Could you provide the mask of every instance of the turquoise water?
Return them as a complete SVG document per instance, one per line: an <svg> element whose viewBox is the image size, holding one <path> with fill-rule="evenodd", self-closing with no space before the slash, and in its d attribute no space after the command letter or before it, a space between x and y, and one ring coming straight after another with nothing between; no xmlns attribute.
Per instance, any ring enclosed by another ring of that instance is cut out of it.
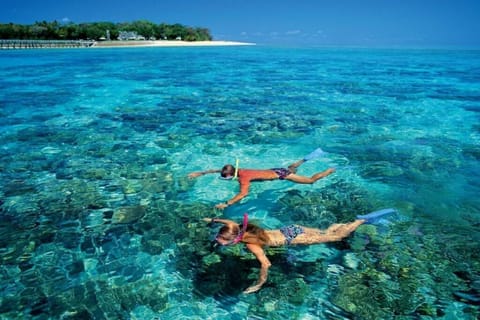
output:
<svg viewBox="0 0 480 320"><path fill-rule="evenodd" d="M475 319L480 316L480 165L480 51L295 48L257 47L153 48L0 51L0 175L0 260L0 317L12 319ZM240 221L244 211L261 226L274 229L291 222L324 228L332 223L352 221L355 215L393 206L400 215L386 227L362 226L348 240L335 244L267 250L273 264L267 284L257 294L241 294L258 277L258 262L240 246L213 250L210 243L215 233L200 218L222 215ZM241 167L262 168L286 166L320 146L327 154L300 166L299 174L310 175L334 166L338 171L313 185L298 185L283 181L255 183L248 198L220 213L213 206L233 196L238 189L235 182L223 181L210 174L191 181L185 176L192 171L219 167L238 158Z"/></svg>

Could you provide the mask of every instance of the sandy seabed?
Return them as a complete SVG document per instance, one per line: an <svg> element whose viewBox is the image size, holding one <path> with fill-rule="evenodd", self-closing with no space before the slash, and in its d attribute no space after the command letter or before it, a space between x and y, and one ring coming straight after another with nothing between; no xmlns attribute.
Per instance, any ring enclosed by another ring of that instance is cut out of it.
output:
<svg viewBox="0 0 480 320"><path fill-rule="evenodd" d="M100 41L95 43L93 47L104 47L108 48L115 47L182 47L215 46L238 46L255 45L254 43L250 43L230 41L194 41L190 42L186 41L175 41L159 40L153 41L148 40L144 41Z"/></svg>

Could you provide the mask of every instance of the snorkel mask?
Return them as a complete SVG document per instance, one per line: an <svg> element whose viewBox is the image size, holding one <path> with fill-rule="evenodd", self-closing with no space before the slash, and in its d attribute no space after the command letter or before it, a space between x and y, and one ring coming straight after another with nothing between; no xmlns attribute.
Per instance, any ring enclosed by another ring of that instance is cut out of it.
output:
<svg viewBox="0 0 480 320"><path fill-rule="evenodd" d="M236 237L232 240L228 241L228 242L223 244L219 242L219 239L227 240L220 235L218 233L217 236L215 238L215 242L223 246L233 245L238 243L242 240L247 228L248 222L248 215L246 212L243 217L242 229Z"/></svg>
<svg viewBox="0 0 480 320"><path fill-rule="evenodd" d="M236 158L234 174L233 176L229 176L225 177L220 176L219 179L224 180L233 180L238 178L239 163L239 159L237 158Z"/></svg>

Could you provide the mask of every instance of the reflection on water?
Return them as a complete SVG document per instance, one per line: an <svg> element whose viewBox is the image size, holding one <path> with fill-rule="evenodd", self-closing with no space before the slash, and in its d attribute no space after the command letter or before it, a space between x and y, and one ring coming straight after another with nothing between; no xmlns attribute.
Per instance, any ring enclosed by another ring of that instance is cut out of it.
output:
<svg viewBox="0 0 480 320"><path fill-rule="evenodd" d="M68 319L175 318L246 319L312 318L345 319L390 319L395 317L475 319L479 316L480 283L479 232L479 78L474 76L480 57L476 51L440 51L241 48L151 48L145 49L27 51L1 52L0 108L0 200L0 286L0 314L6 318ZM220 249L211 247L213 233L200 219L220 215L239 220L246 210L254 222L271 229L291 222L325 228L332 223L350 221L358 215L389 206L398 209L401 215L386 227L362 226L345 242L301 248L267 249L272 265L266 286L257 294L241 294L258 276L259 264L242 246ZM333 166L337 172L311 186L278 181L254 184L246 201L219 213L212 206L234 195L238 187L211 174L190 181L185 175L198 169L217 168L238 158L242 167L261 168L287 166L320 146L327 154L300 166L299 173L307 176Z"/></svg>

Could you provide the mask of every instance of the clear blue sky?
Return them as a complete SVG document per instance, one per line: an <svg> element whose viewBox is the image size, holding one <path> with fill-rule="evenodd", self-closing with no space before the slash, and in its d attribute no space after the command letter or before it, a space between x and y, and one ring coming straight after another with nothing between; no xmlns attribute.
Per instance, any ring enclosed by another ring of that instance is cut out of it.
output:
<svg viewBox="0 0 480 320"><path fill-rule="evenodd" d="M180 23L188 26L209 28L215 40L231 40L261 43L321 45L400 46L459 46L480 47L480 0L271 0L84 0L0 0L0 23L32 24L36 21L70 21L75 23L107 21L112 22L129 22L142 19L157 23Z"/></svg>

